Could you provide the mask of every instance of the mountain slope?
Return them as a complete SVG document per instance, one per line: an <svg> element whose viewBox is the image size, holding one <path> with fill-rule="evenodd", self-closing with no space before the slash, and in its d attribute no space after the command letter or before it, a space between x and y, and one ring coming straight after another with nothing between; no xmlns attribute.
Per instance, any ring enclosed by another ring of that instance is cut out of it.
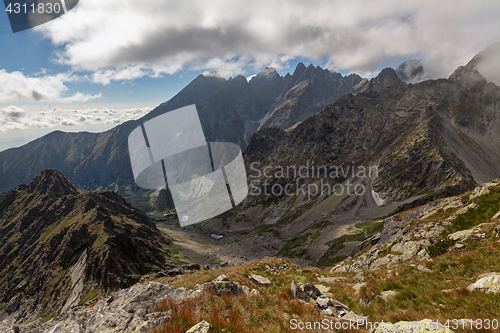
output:
<svg viewBox="0 0 500 333"><path fill-rule="evenodd" d="M271 111L264 123L264 127L276 127L284 130L314 114L321 110L327 105L332 103L346 93L353 93L357 92L356 87L361 83L362 78L355 74L344 77L339 73L334 72L311 65L307 67L300 62L292 75L286 75L283 79L283 89L278 97L274 110Z"/></svg>
<svg viewBox="0 0 500 333"><path fill-rule="evenodd" d="M36 176L30 183L0 194L0 278L1 302L8 302L7 311L14 312L23 304L18 318L29 319L36 313L49 314L54 311L68 308L101 293L129 286L138 281L141 275L166 267L169 254L165 247L170 243L144 213L131 207L119 196L112 192L93 193L77 188L56 170L48 169Z"/></svg>

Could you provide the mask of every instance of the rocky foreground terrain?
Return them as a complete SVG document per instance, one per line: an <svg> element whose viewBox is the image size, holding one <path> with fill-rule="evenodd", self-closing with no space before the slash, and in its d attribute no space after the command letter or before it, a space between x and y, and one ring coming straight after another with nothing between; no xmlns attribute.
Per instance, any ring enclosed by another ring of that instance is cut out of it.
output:
<svg viewBox="0 0 500 333"><path fill-rule="evenodd" d="M34 321L18 324L13 317L3 321L0 326L3 332L273 332L476 332L490 325L486 332L498 332L498 305L500 290L500 178L462 195L438 200L384 219L383 230L358 246L352 256L333 267L322 269L311 267L301 268L287 261L276 258L265 258L244 266L236 266L213 270L193 266L176 272L169 270L142 276L140 282L128 288L106 294L66 310L46 322L41 318ZM352 329L336 330L343 323ZM318 322L328 326L310 326ZM387 324L372 327L382 321Z"/></svg>

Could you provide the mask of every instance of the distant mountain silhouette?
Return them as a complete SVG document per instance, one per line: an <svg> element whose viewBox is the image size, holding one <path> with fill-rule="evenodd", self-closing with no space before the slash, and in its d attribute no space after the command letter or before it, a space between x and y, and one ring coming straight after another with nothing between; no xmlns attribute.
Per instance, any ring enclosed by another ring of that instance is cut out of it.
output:
<svg viewBox="0 0 500 333"><path fill-rule="evenodd" d="M260 128L273 126L285 129L316 113L346 93L354 93L362 87L362 79L356 75L343 76L338 73L312 66L306 68L301 62L293 74L282 77L272 68L265 68L248 82L245 77L239 76L226 80L216 75L200 75L166 103L161 104L140 120L127 122L105 132L99 133L68 133L57 131L48 134L21 147L9 149L0 153L0 192L14 187L21 183L27 183L43 169L54 168L64 173L73 184L90 190L105 189L116 191L124 195L130 195L139 191L134 182L128 154L128 134L143 122L166 112L192 104L196 105L207 141L225 141L237 143L244 150L252 135Z"/></svg>

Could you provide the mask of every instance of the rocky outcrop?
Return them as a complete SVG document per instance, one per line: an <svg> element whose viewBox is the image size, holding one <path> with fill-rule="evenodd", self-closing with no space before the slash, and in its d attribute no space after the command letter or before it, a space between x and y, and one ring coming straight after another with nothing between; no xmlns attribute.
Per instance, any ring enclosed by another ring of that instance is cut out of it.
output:
<svg viewBox="0 0 500 333"><path fill-rule="evenodd" d="M476 282L468 286L467 290L471 291L475 290L479 290L488 293L492 293L496 294L500 292L500 273L487 273L479 276Z"/></svg>
<svg viewBox="0 0 500 333"><path fill-rule="evenodd" d="M94 332L101 333L112 331L145 333L169 318L163 313L154 312L155 305L163 298L182 299L196 296L197 292L193 290L172 288L156 282L149 282L143 284L139 283L129 288L112 293L107 297L96 300L88 305L75 308L45 323L40 319L28 324L17 325L20 333L70 332L77 333ZM13 328L7 322L1 322L0 328L3 333Z"/></svg>
<svg viewBox="0 0 500 333"><path fill-rule="evenodd" d="M210 282L198 285L191 289L183 288L176 288L156 282L137 283L131 287L114 292L94 300L90 301L83 305L76 306L46 322L40 319L30 323L16 324L14 318L0 322L0 332L10 332L15 327L20 330L16 333L49 333L61 332L82 333L91 332L95 333L116 332L125 332L144 333L149 332L155 327L160 326L171 318L169 312L156 312L155 307L166 298L177 301L199 296L204 292L211 292L216 297L224 295L237 296L243 294L259 297L259 292L237 282L229 281L226 276L222 275ZM204 332L209 325L202 322L192 328L196 332Z"/></svg>
<svg viewBox="0 0 500 333"><path fill-rule="evenodd" d="M434 201L414 210L394 215L385 219L383 229L376 242L363 244L357 247L357 252L353 252L352 257L345 260L332 268L331 272L361 271L365 269L377 270L384 268L390 268L400 262L407 261L412 259L423 260L430 259L428 248L442 239L442 235L457 217L479 207L480 203L476 199L489 194L489 188L500 187L500 182L494 181L477 187L470 195L451 197ZM496 232L495 222L480 224L469 229L461 230L447 235L446 239L452 241L454 246L451 250L458 250L464 246L462 243L473 237L481 239L485 237L485 232ZM438 213L448 213L449 216L433 221L428 220ZM422 266L421 271L425 271L426 267Z"/></svg>
<svg viewBox="0 0 500 333"><path fill-rule="evenodd" d="M324 316L332 316L338 319L360 323L360 325L366 321L367 317L358 315L351 311L350 311L348 307L340 302L331 299L322 293L315 285L308 283L302 284L291 281L291 291L294 298L298 298L302 301L314 304L321 312Z"/></svg>
<svg viewBox="0 0 500 333"><path fill-rule="evenodd" d="M72 184L58 171L49 169L42 172L29 185L22 185L0 195L0 301L9 303L8 312L20 311L15 314L17 322L33 319L37 315L44 317L62 310L67 311L84 300L122 288L128 287L140 280L141 275L166 268L169 252L165 249L169 242L143 212L132 208L118 194L110 192L92 193L78 188Z"/></svg>

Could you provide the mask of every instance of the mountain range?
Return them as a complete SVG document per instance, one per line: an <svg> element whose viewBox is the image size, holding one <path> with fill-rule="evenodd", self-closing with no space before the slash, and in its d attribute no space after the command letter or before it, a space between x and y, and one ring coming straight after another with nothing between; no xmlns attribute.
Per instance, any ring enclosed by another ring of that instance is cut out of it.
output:
<svg viewBox="0 0 500 333"><path fill-rule="evenodd" d="M352 224L378 219L441 198L465 192L500 175L500 87L486 80L475 68L479 55L465 66L461 66L447 79L429 80L414 84L402 83L393 69L385 69L356 95L346 94L317 114L308 118L288 131L272 128L262 129L255 134L244 154L252 192L238 208L197 228L222 234L241 233L238 238L256 253L304 258L310 262L331 262L331 241ZM334 178L325 172L325 167L343 170ZM279 171L302 168L302 174ZM348 188L351 183L351 195L339 190ZM388 82L392 82L384 89L374 89ZM366 173L357 175L358 167ZM355 185L360 195L353 195Z"/></svg>
<svg viewBox="0 0 500 333"><path fill-rule="evenodd" d="M54 132L24 146L0 153L0 190L14 187L19 183L26 183L41 170L50 167L58 169L79 187L95 190L112 190L129 196L140 193L132 178L127 145L128 134L142 122L185 105L196 104L207 140L237 142L243 149L250 183L256 180L260 195L252 194L236 209L203 224L191 227L209 233L245 232L255 253L290 255L289 249L300 242L302 257L316 262L329 252L328 242L340 226L382 217L443 197L460 194L500 175L500 88L484 78L478 70L484 67L484 59L493 59L499 45L493 45L456 70L448 79L429 80L414 84L401 81L401 74L390 68L383 69L378 76L368 81L356 75L344 77L338 73L312 66L298 65L294 73L281 77L273 68L266 68L249 81L241 76L226 80L214 74L200 75L169 101L157 107L142 119L125 123L109 131L100 134ZM260 170L268 166L272 169L300 166L313 171L313 165L349 169L361 167L368 171L376 167L376 172L360 176L343 172L338 177L282 175L256 175L251 163L257 163ZM326 182L329 187L352 185L364 190L361 195L306 193L288 196L283 193L274 194L272 189L292 184L292 189L321 185ZM317 236L310 228L323 230L324 239L311 240Z"/></svg>
<svg viewBox="0 0 500 333"><path fill-rule="evenodd" d="M354 74L344 77L340 74L311 65L307 67L300 62L293 74L288 74L282 77L272 68L266 68L249 81L241 75L227 80L214 74L200 75L166 103L160 105L141 119L124 123L108 131L101 133L69 133L57 131L48 134L21 147L9 149L0 153L0 192L14 187L21 183L27 183L41 171L48 168L53 168L62 172L73 183L80 187L92 190L101 189L112 190L127 196L142 192L134 183L128 152L128 135L143 122L169 111L192 104L196 105L207 141L224 141L237 143L244 150L252 135L260 128L273 126L285 129L320 111L346 93L355 93L364 87L369 82Z"/></svg>

